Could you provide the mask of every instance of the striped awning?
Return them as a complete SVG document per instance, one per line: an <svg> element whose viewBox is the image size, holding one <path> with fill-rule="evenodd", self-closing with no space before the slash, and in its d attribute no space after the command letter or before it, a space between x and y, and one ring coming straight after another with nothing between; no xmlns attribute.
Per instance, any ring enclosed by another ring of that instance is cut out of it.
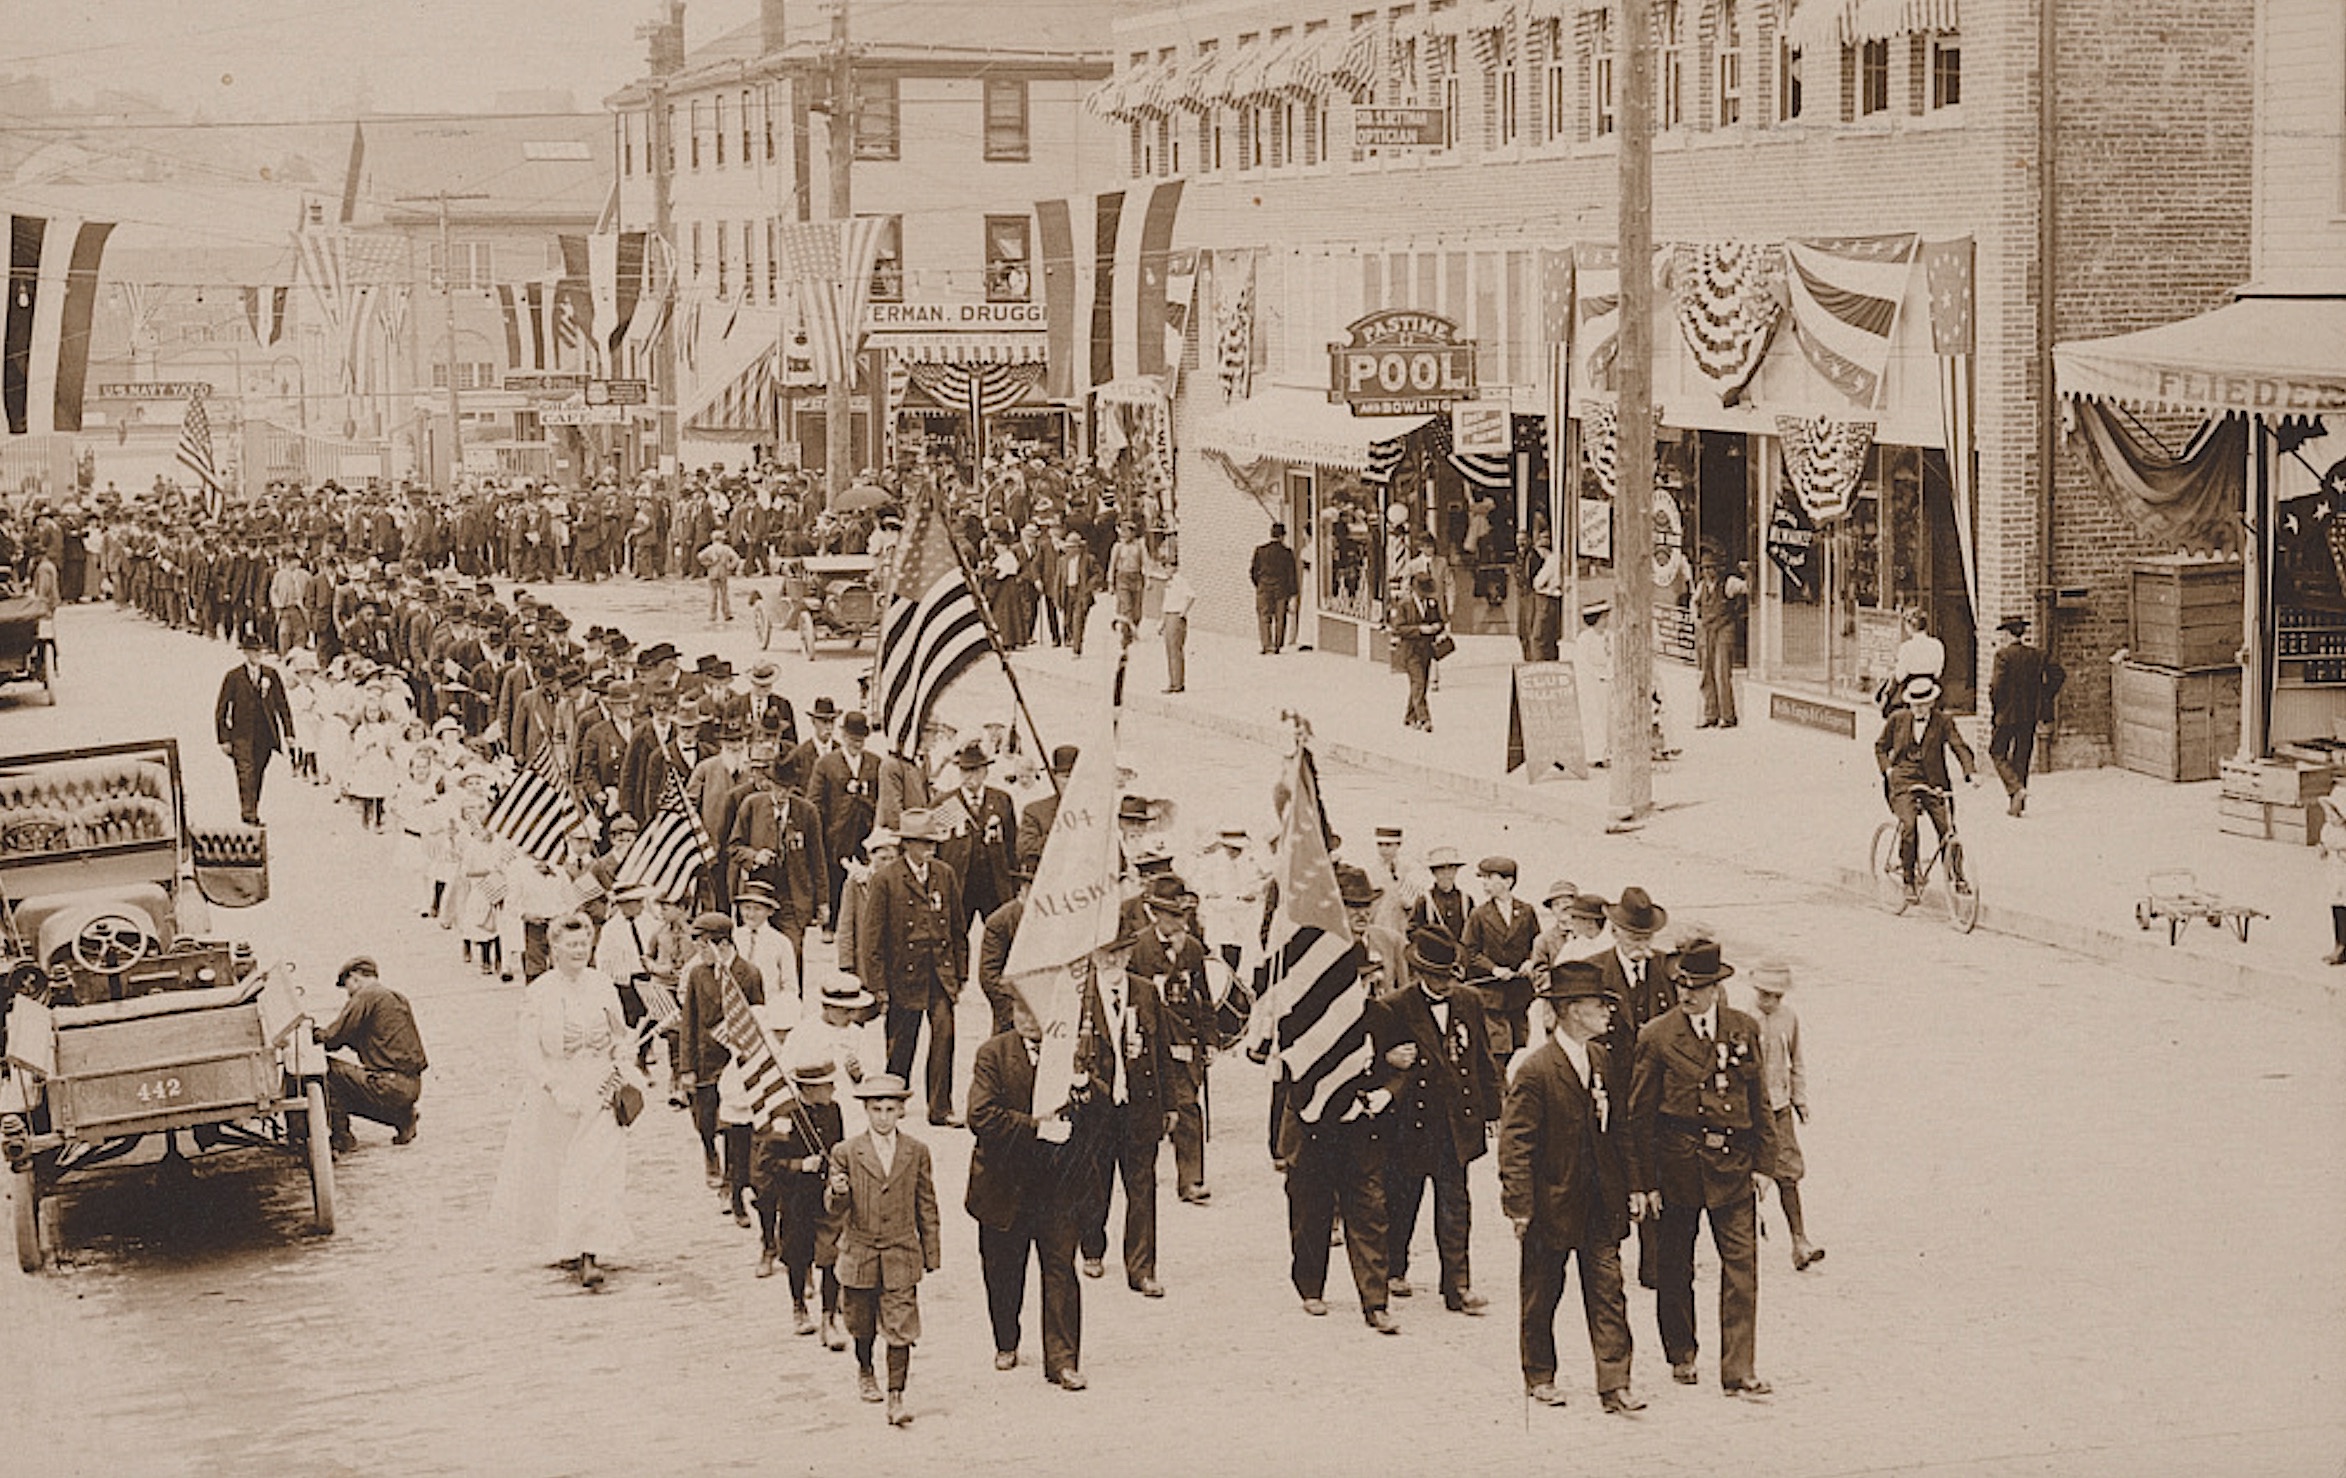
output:
<svg viewBox="0 0 2346 1478"><path fill-rule="evenodd" d="M1363 473L1375 465L1378 444L1396 440L1430 419L1426 416L1353 416L1346 406L1330 404L1324 393L1286 387L1269 387L1228 408L1200 419L1193 440L1246 461L1264 457Z"/></svg>
<svg viewBox="0 0 2346 1478"><path fill-rule="evenodd" d="M1328 51L1332 40L1324 30L1302 35L1268 66L1265 81L1267 92L1316 100L1326 96L1330 85L1329 68L1334 59Z"/></svg>
<svg viewBox="0 0 2346 1478"><path fill-rule="evenodd" d="M1180 69L1170 89L1174 105L1197 112L1208 112L1221 102L1223 76L1232 58L1218 49L1201 55Z"/></svg>
<svg viewBox="0 0 2346 1478"><path fill-rule="evenodd" d="M1382 52L1380 27L1372 21L1355 27L1347 33L1331 37L1323 53L1326 57L1325 68L1333 85L1355 93L1366 91L1382 78Z"/></svg>
<svg viewBox="0 0 2346 1478"><path fill-rule="evenodd" d="M1280 90L1275 76L1284 70L1289 52L1300 41L1291 39L1275 44L1261 44L1242 51L1224 76L1218 100L1234 105L1240 105L1258 98L1273 96Z"/></svg>
<svg viewBox="0 0 2346 1478"><path fill-rule="evenodd" d="M719 383L688 410L683 422L687 433L706 436L771 436L776 426L775 408L780 389L776 352L770 351L756 355L747 366L730 379Z"/></svg>
<svg viewBox="0 0 2346 1478"><path fill-rule="evenodd" d="M1786 39L1797 49L1818 52L1911 34L1951 33L1960 31L1960 0L1802 0L1785 26Z"/></svg>
<svg viewBox="0 0 2346 1478"><path fill-rule="evenodd" d="M1042 333L921 333L874 331L867 336L867 347L886 350L909 364L1041 364L1047 361L1048 336Z"/></svg>
<svg viewBox="0 0 2346 1478"><path fill-rule="evenodd" d="M2149 410L2215 416L2231 414L2274 416L2346 413L2346 298L2244 298L2196 317L2110 337L2061 343L2055 349L2056 384L2062 397L2086 396Z"/></svg>

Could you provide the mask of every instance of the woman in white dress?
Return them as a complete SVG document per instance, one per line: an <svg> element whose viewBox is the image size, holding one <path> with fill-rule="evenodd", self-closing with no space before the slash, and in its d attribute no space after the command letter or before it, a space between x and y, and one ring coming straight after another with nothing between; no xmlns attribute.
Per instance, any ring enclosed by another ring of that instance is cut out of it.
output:
<svg viewBox="0 0 2346 1478"><path fill-rule="evenodd" d="M623 1106L640 1111L644 1084L635 1067L633 1045L612 980L589 964L594 944L593 925L575 912L555 921L549 932L553 967L528 985L520 1021L519 1056L525 1085L507 1143L491 1211L495 1226L529 1252L574 1271L582 1287L598 1289L606 1277L597 1260L625 1249L629 1234L624 1208L628 1134L619 1117Z"/></svg>

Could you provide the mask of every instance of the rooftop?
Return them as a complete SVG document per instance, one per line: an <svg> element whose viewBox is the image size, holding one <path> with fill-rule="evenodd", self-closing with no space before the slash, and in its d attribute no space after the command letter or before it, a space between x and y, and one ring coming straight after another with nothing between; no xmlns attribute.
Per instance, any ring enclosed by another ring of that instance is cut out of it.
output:
<svg viewBox="0 0 2346 1478"><path fill-rule="evenodd" d="M341 198L352 224L409 224L437 216L437 206L416 197L481 194L481 199L449 201L450 218L592 223L603 209L613 174L611 128L606 114L548 114L364 118L352 127L349 161L341 183Z"/></svg>

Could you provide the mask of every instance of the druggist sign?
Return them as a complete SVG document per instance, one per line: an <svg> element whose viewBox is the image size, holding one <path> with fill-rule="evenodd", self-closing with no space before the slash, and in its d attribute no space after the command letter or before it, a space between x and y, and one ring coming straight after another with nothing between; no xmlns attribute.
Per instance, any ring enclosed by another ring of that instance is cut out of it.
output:
<svg viewBox="0 0 2346 1478"><path fill-rule="evenodd" d="M1347 342L1330 345L1330 400L1349 404L1353 415L1433 414L1442 411L1451 402L1476 398L1475 341L1460 339L1456 323L1437 315L1411 310L1389 310L1366 316L1347 327Z"/></svg>

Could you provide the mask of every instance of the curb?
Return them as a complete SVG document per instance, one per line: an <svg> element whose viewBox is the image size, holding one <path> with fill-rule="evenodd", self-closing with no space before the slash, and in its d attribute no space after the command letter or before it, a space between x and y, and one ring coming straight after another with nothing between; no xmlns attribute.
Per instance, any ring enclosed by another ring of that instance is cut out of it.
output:
<svg viewBox="0 0 2346 1478"><path fill-rule="evenodd" d="M2328 1007L2336 1002L2341 981L2252 962L2236 963L2156 943L2154 938L2006 905L1983 905L1979 930L2054 948L2168 983L2209 988L2239 996L2302 998L2304 1004ZM1338 741L1315 740L1317 754L1356 771L1406 782L1415 787L1501 808L1529 808L1554 819L1601 828L1608 819L1598 806L1517 780L1467 775ZM1280 750L1290 742L1285 726L1171 703L1160 696L1134 694L1128 689L1123 707L1127 712L1178 723ZM1825 888L1858 902L1871 903L1870 880L1861 869L1835 866L1817 874L1786 872L1752 866L1747 859L1707 852L1680 843L1653 841L1656 850L1715 865L1731 866L1751 876ZM1020 678L1067 691L1093 691L1098 687L1079 674L1021 665Z"/></svg>

